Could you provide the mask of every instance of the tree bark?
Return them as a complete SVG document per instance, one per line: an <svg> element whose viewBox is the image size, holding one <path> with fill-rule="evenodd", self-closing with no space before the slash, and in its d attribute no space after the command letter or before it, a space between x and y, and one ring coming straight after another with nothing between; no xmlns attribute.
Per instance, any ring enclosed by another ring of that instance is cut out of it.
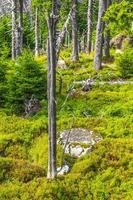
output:
<svg viewBox="0 0 133 200"><path fill-rule="evenodd" d="M106 59L110 58L110 31L109 30L105 33L104 42L104 54L106 58ZM106 8L105 9L107 10L111 4L112 3L111 0L107 0L106 3ZM105 22L105 29L108 25L108 22Z"/></svg>
<svg viewBox="0 0 133 200"><path fill-rule="evenodd" d="M33 22L32 9L32 0L29 0L28 5L28 14L29 18L30 30L33 26Z"/></svg>
<svg viewBox="0 0 133 200"><path fill-rule="evenodd" d="M19 56L22 50L23 42L23 0L12 0L12 59L14 59L18 56Z"/></svg>
<svg viewBox="0 0 133 200"><path fill-rule="evenodd" d="M48 33L48 43L47 47L48 57L48 128L49 139L48 158L48 169L47 178L49 179L53 179L55 178L57 174L56 169L56 66L57 62L56 51L56 39L57 41L56 34L57 26L59 10L59 5L60 5L58 0L53 0L53 7L51 16L48 15L47 19Z"/></svg>
<svg viewBox="0 0 133 200"><path fill-rule="evenodd" d="M22 51L23 43L23 0L19 0L18 5L19 3L18 16L18 23L16 31L16 57L19 56Z"/></svg>
<svg viewBox="0 0 133 200"><path fill-rule="evenodd" d="M77 17L77 0L72 0L72 60L74 61L78 61L79 59L78 40L78 32Z"/></svg>
<svg viewBox="0 0 133 200"><path fill-rule="evenodd" d="M90 53L92 49L91 46L92 48L92 36L93 22L93 0L88 0L88 6L87 21L88 28L87 39L87 49L88 53Z"/></svg>
<svg viewBox="0 0 133 200"><path fill-rule="evenodd" d="M106 0L99 0L99 4L98 19L97 25L96 36L95 52L94 61L94 67L96 70L100 70L102 66L102 53L103 41L103 37L104 23L102 19L103 16L105 11L105 6Z"/></svg>
<svg viewBox="0 0 133 200"><path fill-rule="evenodd" d="M19 0L20 8L19 24L20 36L20 54L22 52L23 44L23 0Z"/></svg>
<svg viewBox="0 0 133 200"><path fill-rule="evenodd" d="M16 57L16 20L17 6L17 1L16 0L12 0L12 59L14 60Z"/></svg>
<svg viewBox="0 0 133 200"><path fill-rule="evenodd" d="M39 25L38 12L38 7L36 7L36 11L35 24L35 56L38 56L39 54Z"/></svg>

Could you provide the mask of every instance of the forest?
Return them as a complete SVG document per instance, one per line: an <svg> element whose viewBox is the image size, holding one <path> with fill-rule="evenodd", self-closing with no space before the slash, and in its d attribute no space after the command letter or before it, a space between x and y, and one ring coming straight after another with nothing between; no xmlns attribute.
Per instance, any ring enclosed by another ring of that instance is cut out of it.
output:
<svg viewBox="0 0 133 200"><path fill-rule="evenodd" d="M133 200L133 0L0 0L0 200Z"/></svg>

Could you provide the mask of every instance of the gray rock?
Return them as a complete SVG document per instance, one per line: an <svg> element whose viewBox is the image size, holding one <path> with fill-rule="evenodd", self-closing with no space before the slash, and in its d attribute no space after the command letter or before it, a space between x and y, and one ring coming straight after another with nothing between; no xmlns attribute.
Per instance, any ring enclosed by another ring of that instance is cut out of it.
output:
<svg viewBox="0 0 133 200"><path fill-rule="evenodd" d="M57 175L63 175L69 172L70 169L68 165L64 165L63 167L58 167L57 170Z"/></svg>
<svg viewBox="0 0 133 200"><path fill-rule="evenodd" d="M31 99L27 101L25 101L25 115L26 113L25 117L33 116L35 114L41 109L41 107L40 103L38 99L33 96L35 95L32 95Z"/></svg>
<svg viewBox="0 0 133 200"><path fill-rule="evenodd" d="M61 133L60 132L60 137L58 141L62 146L63 144L64 151L72 156L77 157L79 157L86 154L87 153L91 152L93 146L98 142L102 140L102 136L99 134L92 131L86 130L87 129L78 128L74 128L76 129L66 130Z"/></svg>

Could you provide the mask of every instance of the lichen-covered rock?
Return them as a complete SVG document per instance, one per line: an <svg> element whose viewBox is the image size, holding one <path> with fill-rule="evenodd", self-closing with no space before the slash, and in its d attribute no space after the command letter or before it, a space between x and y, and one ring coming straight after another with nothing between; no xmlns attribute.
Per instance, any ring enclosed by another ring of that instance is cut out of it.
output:
<svg viewBox="0 0 133 200"><path fill-rule="evenodd" d="M91 152L93 145L98 142L102 140L102 136L99 134L92 131L87 130L82 128L74 128L76 129L67 130L63 131L60 135L60 137L58 141L58 143L62 144L64 148L65 153L71 154L70 155L75 157L79 157L86 154L87 153Z"/></svg>

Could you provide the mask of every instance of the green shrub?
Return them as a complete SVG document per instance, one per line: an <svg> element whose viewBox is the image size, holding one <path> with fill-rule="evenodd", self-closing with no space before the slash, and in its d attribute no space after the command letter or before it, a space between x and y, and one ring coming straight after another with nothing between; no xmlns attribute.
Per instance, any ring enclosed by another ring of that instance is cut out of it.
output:
<svg viewBox="0 0 133 200"><path fill-rule="evenodd" d="M7 82L6 78L7 64L2 58L0 61L0 107L3 107L5 103L6 96L7 90Z"/></svg>
<svg viewBox="0 0 133 200"><path fill-rule="evenodd" d="M121 70L122 74L123 77L125 78L129 78L133 76L133 48L127 48L129 49L125 49L123 53L116 59L116 61Z"/></svg>
<svg viewBox="0 0 133 200"><path fill-rule="evenodd" d="M8 116L0 113L0 131L1 147L3 150L5 146L11 144L18 144L20 143L27 147L30 145L34 138L39 136L40 135L45 131L46 133L47 127L47 122L41 119L33 120L24 119L19 117L13 116Z"/></svg>
<svg viewBox="0 0 133 200"><path fill-rule="evenodd" d="M10 158L6 158L2 157L0 159L0 167L1 171L0 176L0 181L5 181L8 177L8 179L12 179L13 178L19 181L26 182L27 182L35 178L36 177L41 177L46 175L46 172L42 168L31 164L27 161L23 160L19 160Z"/></svg>
<svg viewBox="0 0 133 200"><path fill-rule="evenodd" d="M11 144L11 146L15 144L14 143L20 142L19 141L19 139L16 135L12 134L6 134L0 133L0 154L5 156L5 152L6 148L10 146Z"/></svg>
<svg viewBox="0 0 133 200"><path fill-rule="evenodd" d="M31 161L31 162L35 163L40 166L44 168L46 170L47 170L48 156L48 135L46 134L44 134L34 140L33 145L32 145L30 150L29 151L29 158ZM58 144L57 147L57 165L60 166L61 164L62 149L61 145Z"/></svg>
<svg viewBox="0 0 133 200"><path fill-rule="evenodd" d="M30 52L24 51L24 52L21 57L19 57L15 64L14 69L9 73L8 80L9 93L8 98L8 107L10 107L11 111L12 111L18 114L24 112L24 104L25 100L29 100L33 94L40 100L44 99L46 96L46 87L47 89L46 82L46 71L44 71L43 66L38 63Z"/></svg>
<svg viewBox="0 0 133 200"><path fill-rule="evenodd" d="M11 22L11 18L9 16L5 15L1 18L0 23L0 57L9 58L11 51L10 53L11 39L11 35L9 29L10 26L9 25Z"/></svg>

